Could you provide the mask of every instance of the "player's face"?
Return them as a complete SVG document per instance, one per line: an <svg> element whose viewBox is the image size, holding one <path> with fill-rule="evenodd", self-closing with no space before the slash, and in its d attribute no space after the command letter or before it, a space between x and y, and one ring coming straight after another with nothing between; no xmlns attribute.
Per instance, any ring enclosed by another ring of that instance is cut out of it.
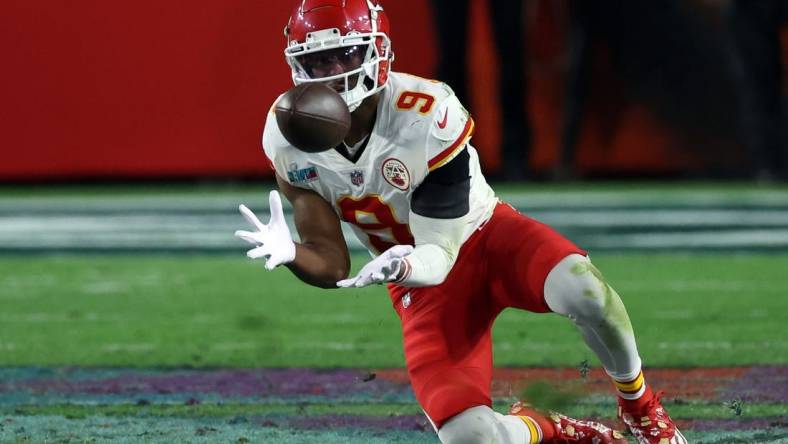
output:
<svg viewBox="0 0 788 444"><path fill-rule="evenodd" d="M354 46L344 47L321 51L297 57L297 60L310 78L316 79L340 75L359 68L362 63L367 50L367 45L358 45ZM344 91L345 86L343 78L328 83L329 86L340 92ZM352 84L348 86L352 88L356 86Z"/></svg>

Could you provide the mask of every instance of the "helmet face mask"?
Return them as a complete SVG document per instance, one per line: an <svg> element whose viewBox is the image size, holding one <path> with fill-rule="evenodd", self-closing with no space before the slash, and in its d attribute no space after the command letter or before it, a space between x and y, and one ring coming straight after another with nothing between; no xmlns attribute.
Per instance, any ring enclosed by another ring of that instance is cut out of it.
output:
<svg viewBox="0 0 788 444"><path fill-rule="evenodd" d="M371 0L300 0L285 31L289 44L285 51L285 57L290 67L294 84L322 82L336 90L342 97L352 113L367 97L374 95L384 87L387 82L389 67L393 59L388 31L388 21L380 6Z"/></svg>
<svg viewBox="0 0 788 444"><path fill-rule="evenodd" d="M299 74L304 74L301 78L316 79L320 79L355 70L361 67L362 63L366 57L366 53L369 49L369 45L354 45L322 50L302 55L295 56L295 64L297 62ZM341 72L334 72L337 68L341 69Z"/></svg>

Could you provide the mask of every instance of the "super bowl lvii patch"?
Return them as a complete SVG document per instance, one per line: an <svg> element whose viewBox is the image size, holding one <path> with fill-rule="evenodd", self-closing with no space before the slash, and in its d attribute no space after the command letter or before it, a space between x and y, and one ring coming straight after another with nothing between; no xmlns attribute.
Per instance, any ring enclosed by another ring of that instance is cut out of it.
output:
<svg viewBox="0 0 788 444"><path fill-rule="evenodd" d="M287 171L288 181L293 184L300 183L308 183L314 181L318 179L318 174L316 168L313 166L301 169L297 169L295 165L291 166L291 170Z"/></svg>

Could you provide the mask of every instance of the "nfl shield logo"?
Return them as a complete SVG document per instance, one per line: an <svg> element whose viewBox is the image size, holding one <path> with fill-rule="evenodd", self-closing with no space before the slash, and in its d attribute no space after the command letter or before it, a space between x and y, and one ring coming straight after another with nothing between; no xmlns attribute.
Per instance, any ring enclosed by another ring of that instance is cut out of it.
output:
<svg viewBox="0 0 788 444"><path fill-rule="evenodd" d="M408 292L401 298L401 302L404 309L407 309L411 304L411 296L410 292Z"/></svg>
<svg viewBox="0 0 788 444"><path fill-rule="evenodd" d="M359 170L355 170L350 173L350 175L351 183L356 186L360 186L363 185L364 181L363 172Z"/></svg>

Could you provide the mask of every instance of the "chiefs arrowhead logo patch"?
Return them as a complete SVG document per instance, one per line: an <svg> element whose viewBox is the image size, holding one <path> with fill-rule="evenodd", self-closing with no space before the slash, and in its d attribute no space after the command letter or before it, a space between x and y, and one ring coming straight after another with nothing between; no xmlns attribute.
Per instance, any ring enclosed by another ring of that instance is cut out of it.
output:
<svg viewBox="0 0 788 444"><path fill-rule="evenodd" d="M410 180L409 172L404 163L397 159L393 158L389 158L382 163L381 172L386 182L398 189L405 191L409 188Z"/></svg>

